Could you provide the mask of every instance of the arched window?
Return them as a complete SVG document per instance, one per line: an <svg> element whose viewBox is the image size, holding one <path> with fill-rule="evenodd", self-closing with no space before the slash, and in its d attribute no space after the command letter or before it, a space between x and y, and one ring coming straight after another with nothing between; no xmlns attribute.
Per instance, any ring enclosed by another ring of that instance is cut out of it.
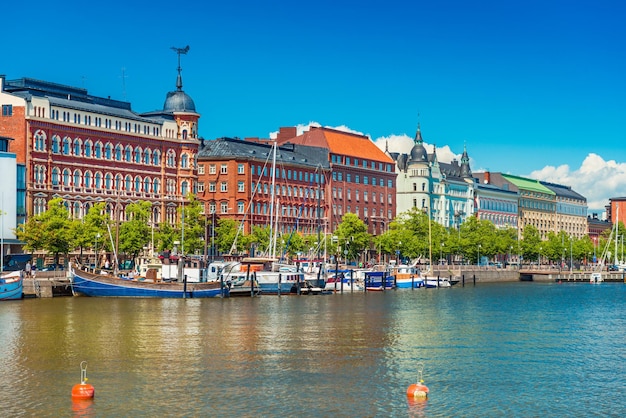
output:
<svg viewBox="0 0 626 418"><path fill-rule="evenodd" d="M107 160L111 160L112 158L112 145L111 143L107 143L105 146L104 154L104 158Z"/></svg>
<svg viewBox="0 0 626 418"><path fill-rule="evenodd" d="M115 160L117 161L121 161L122 159L122 146L119 144L118 143L115 147Z"/></svg>
<svg viewBox="0 0 626 418"><path fill-rule="evenodd" d="M145 177L144 180L144 184L143 191L146 193L150 193L150 181L149 177Z"/></svg>
<svg viewBox="0 0 626 418"><path fill-rule="evenodd" d="M101 142L99 141L95 143L94 152L95 158L100 159L102 158L103 152L103 146Z"/></svg>
<svg viewBox="0 0 626 418"><path fill-rule="evenodd" d="M134 189L136 192L140 192L142 189L141 190L142 183L141 178L138 176L136 176L134 180Z"/></svg>
<svg viewBox="0 0 626 418"><path fill-rule="evenodd" d="M64 169L63 172L62 178L62 182L64 186L69 186L70 184L71 178L71 174L69 169Z"/></svg>
<svg viewBox="0 0 626 418"><path fill-rule="evenodd" d="M82 183L81 180L82 174L80 170L76 169L73 174L73 183L74 187L81 187Z"/></svg>
<svg viewBox="0 0 626 418"><path fill-rule="evenodd" d="M70 147L71 141L69 137L65 137L63 140L62 147L62 154L65 155L70 155Z"/></svg>
<svg viewBox="0 0 626 418"><path fill-rule="evenodd" d="M125 190L128 192L132 190L132 178L130 175L126 175L125 180Z"/></svg>
<svg viewBox="0 0 626 418"><path fill-rule="evenodd" d="M45 151L46 147L46 136L45 132L41 131L37 131L35 135L35 150L38 151Z"/></svg>
<svg viewBox="0 0 626 418"><path fill-rule="evenodd" d="M60 137L55 135L52 139L52 153L57 154L59 153L60 147Z"/></svg>
<svg viewBox="0 0 626 418"><path fill-rule="evenodd" d="M142 149L138 146L137 146L134 151L134 162L137 163L137 164L142 162Z"/></svg>
<svg viewBox="0 0 626 418"><path fill-rule="evenodd" d="M84 151L85 157L90 158L92 157L92 141L90 140L86 140L84 145L85 145Z"/></svg>
<svg viewBox="0 0 626 418"><path fill-rule="evenodd" d="M173 150L169 150L167 153L167 166L170 167L176 167L175 160L176 155L174 151Z"/></svg>
<svg viewBox="0 0 626 418"><path fill-rule="evenodd" d="M160 193L160 180L156 178L155 178L152 185L152 189L154 194L156 194Z"/></svg>
<svg viewBox="0 0 626 418"><path fill-rule="evenodd" d="M160 152L159 150L155 150L152 155L153 165L158 166L160 166Z"/></svg>
<svg viewBox="0 0 626 418"><path fill-rule="evenodd" d="M90 171L86 171L84 175L84 184L85 188L91 188L92 186L92 175Z"/></svg>
<svg viewBox="0 0 626 418"><path fill-rule="evenodd" d="M143 163L147 165L149 165L151 160L151 153L150 149L145 149L143 155Z"/></svg>
<svg viewBox="0 0 626 418"><path fill-rule="evenodd" d="M132 158L132 147L128 145L127 145L125 149L125 151L124 160L127 162L131 162Z"/></svg>
<svg viewBox="0 0 626 418"><path fill-rule="evenodd" d="M81 215L81 213L80 208L81 210L80 204L79 202L75 202L72 204L73 210L73 215L74 219L80 219Z"/></svg>
<svg viewBox="0 0 626 418"><path fill-rule="evenodd" d="M101 189L102 187L102 174L99 172L97 172L94 177L94 187L97 189Z"/></svg>
<svg viewBox="0 0 626 418"><path fill-rule="evenodd" d="M182 196L186 196L188 194L189 186L188 188L188 183L187 181L183 181L181 184L181 194Z"/></svg>
<svg viewBox="0 0 626 418"><path fill-rule="evenodd" d="M111 173L106 173L105 178L105 183L104 185L105 189L110 190L111 190L113 181L113 177Z"/></svg>
<svg viewBox="0 0 626 418"><path fill-rule="evenodd" d="M82 142L79 138L75 138L73 144L73 152L74 156L82 156L81 147Z"/></svg>
<svg viewBox="0 0 626 418"><path fill-rule="evenodd" d="M115 177L115 189L119 191L122 189L123 181L122 175L118 173Z"/></svg>
<svg viewBox="0 0 626 418"><path fill-rule="evenodd" d="M188 168L188 155L186 154L182 154L181 157L181 168L185 168L184 169Z"/></svg>

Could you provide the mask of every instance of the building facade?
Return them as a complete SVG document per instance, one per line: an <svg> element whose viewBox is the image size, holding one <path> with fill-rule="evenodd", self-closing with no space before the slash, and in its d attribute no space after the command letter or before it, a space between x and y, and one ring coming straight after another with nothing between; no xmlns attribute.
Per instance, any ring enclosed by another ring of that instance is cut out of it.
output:
<svg viewBox="0 0 626 418"><path fill-rule="evenodd" d="M328 209L326 194L326 180L329 176L328 149L290 144L274 147L274 143L225 138L202 142L198 157L198 199L204 203L205 211L211 219L213 226L220 219L234 219L241 227L243 233L247 234L251 232L253 226L265 227L275 224L278 233L288 234L295 231L305 234L317 233L321 228Z"/></svg>
<svg viewBox="0 0 626 418"><path fill-rule="evenodd" d="M500 189L514 192L517 196L518 220L518 238L522 239L525 226L532 225L537 229L542 239L546 239L549 232L559 233L563 229L569 236L582 237L588 233L587 224L587 206L585 198L571 189L570 187L507 174L490 172L474 173L477 182L481 184L493 185Z"/></svg>
<svg viewBox="0 0 626 418"><path fill-rule="evenodd" d="M541 181L540 183L555 193L556 201L556 217L555 232L565 231L568 236L580 238L588 234L588 214L587 199L567 186Z"/></svg>
<svg viewBox="0 0 626 418"><path fill-rule="evenodd" d="M25 166L26 187L25 194L26 211L29 215L45 212L49 200L59 197L64 200L69 211L74 218L81 219L96 202L105 202L107 212L122 221L126 219L125 208L127 204L139 201L149 201L153 204L152 222L176 222L178 215L177 209L185 196L195 189L198 121L199 117L192 99L183 91L180 67L175 90L168 93L162 110L142 114L132 111L130 103L91 95L84 89L26 78L9 81L0 75L0 103L4 112L0 122L0 135L12 138L17 163Z"/></svg>
<svg viewBox="0 0 626 418"><path fill-rule="evenodd" d="M479 220L486 220L492 222L496 228L501 229L513 228L517 230L518 224L518 196L516 192L498 187L492 184L483 184L477 181L475 187L475 214Z"/></svg>
<svg viewBox="0 0 626 418"><path fill-rule="evenodd" d="M346 213L354 213L368 225L368 232L375 235L381 234L388 228L389 222L395 218L397 212L396 203L396 174L393 167L393 160L375 145L369 137L328 128L312 127L309 130L298 136L295 128L281 128L277 138L279 144L294 144L322 148L328 150L330 176L326 181L326 193L329 209L325 217L325 228L330 232L335 230Z"/></svg>
<svg viewBox="0 0 626 418"><path fill-rule="evenodd" d="M440 162L437 157L435 148L432 154L428 154L424 146L420 127L418 123L413 147L409 154L387 153L395 162L395 171L397 175L397 210L399 214L415 208L426 211L431 219L447 228L458 228L467 217L474 215L474 181L472 177L467 150L463 152L460 164L455 160L450 163Z"/></svg>

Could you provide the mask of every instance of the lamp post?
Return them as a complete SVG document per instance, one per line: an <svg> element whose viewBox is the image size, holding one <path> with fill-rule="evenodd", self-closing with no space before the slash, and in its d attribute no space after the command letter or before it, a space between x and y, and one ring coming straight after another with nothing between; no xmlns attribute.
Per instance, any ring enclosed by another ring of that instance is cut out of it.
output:
<svg viewBox="0 0 626 418"><path fill-rule="evenodd" d="M480 252L481 244L478 244L478 251L477 262L477 266L480 267Z"/></svg>
<svg viewBox="0 0 626 418"><path fill-rule="evenodd" d="M570 238L570 273L574 272L573 271L573 241L571 236Z"/></svg>

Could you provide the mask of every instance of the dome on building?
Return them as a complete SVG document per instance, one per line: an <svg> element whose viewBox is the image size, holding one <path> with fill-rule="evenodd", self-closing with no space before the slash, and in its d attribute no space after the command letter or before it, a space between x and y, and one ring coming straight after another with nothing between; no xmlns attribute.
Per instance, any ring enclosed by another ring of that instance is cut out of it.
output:
<svg viewBox="0 0 626 418"><path fill-rule="evenodd" d="M418 122L418 126L414 142L414 145L411 150L410 155L410 160L413 162L428 162L428 155L426 150L423 144L420 127Z"/></svg>
<svg viewBox="0 0 626 418"><path fill-rule="evenodd" d="M164 105L163 110L165 112L196 112L195 104L191 97L182 90L175 90L177 91L168 92Z"/></svg>

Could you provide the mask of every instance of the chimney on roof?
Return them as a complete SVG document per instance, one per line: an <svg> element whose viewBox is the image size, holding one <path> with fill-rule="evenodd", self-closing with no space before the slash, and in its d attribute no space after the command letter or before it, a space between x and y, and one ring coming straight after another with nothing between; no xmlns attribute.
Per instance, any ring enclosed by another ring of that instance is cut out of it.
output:
<svg viewBox="0 0 626 418"><path fill-rule="evenodd" d="M276 142L281 143L297 136L297 128L295 127L280 127L277 135Z"/></svg>
<svg viewBox="0 0 626 418"><path fill-rule="evenodd" d="M485 171L484 176L484 183L486 184L490 184L490 173L489 171Z"/></svg>

